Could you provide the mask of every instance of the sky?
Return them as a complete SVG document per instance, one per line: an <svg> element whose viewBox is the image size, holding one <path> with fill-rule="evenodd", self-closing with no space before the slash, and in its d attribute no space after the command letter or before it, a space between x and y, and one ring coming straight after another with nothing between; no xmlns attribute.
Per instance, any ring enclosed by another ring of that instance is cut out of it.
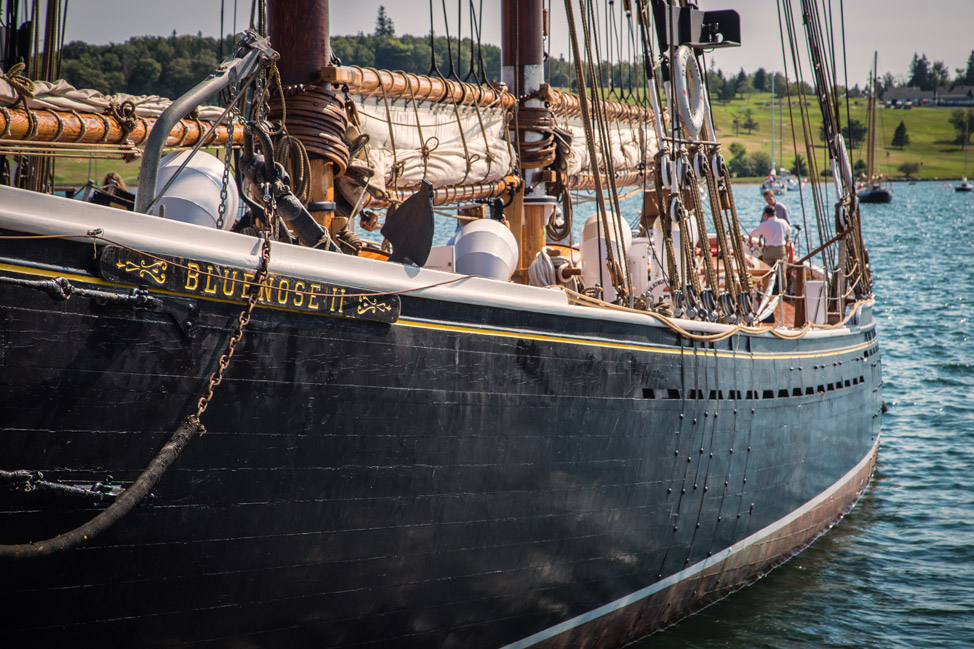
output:
<svg viewBox="0 0 974 649"><path fill-rule="evenodd" d="M925 54L930 62L943 61L953 77L956 68L964 68L974 47L974 0L934 0L926 3L915 0L821 0L820 4L831 5L837 15L840 4L844 8L850 84L865 85L874 51L878 52L879 74L891 73L900 81L904 81L914 54ZM197 34L214 36L220 31L223 8L223 33L242 30L249 24L251 0L73 0L68 3L67 41L82 40L95 44L118 43L139 35ZM715 66L726 73L751 72L762 66L769 71L783 71L777 8L779 0L700 0L703 10L736 8L742 19L742 47L717 50L711 57ZM398 34L428 35L430 27L429 0L331 0L331 28L334 35L374 32L378 7L383 4ZM481 36L485 43L500 44L499 0L482 0L485 14ZM552 0L552 30L551 51L556 55L569 51L567 29L556 30L564 21L564 2ZM448 1L452 36L456 35L458 1ZM444 34L441 2L434 2L437 34ZM469 25L463 24L463 34L469 35Z"/></svg>

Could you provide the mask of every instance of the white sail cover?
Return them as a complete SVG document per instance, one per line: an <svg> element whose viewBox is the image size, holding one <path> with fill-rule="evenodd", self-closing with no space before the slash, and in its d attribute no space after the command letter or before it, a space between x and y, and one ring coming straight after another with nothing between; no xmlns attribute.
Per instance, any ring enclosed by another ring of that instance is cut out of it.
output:
<svg viewBox="0 0 974 649"><path fill-rule="evenodd" d="M513 171L512 151L508 138L507 113L501 106L487 108L447 103L414 102L409 99L384 100L381 96L355 98L361 122L360 131L370 136L367 152L367 161L389 188L413 188L425 179L437 187L496 182Z"/></svg>
<svg viewBox="0 0 974 649"><path fill-rule="evenodd" d="M611 158L616 171L633 171L644 161L651 161L659 149L652 123L641 124L623 121L610 121L608 128L610 143ZM572 154L568 157L566 175L570 177L580 174L595 174L585 139L584 125L579 117L566 117L558 120L561 127L572 132L571 148ZM596 132L596 151L601 155L600 141ZM641 154L641 141L646 148L645 155Z"/></svg>
<svg viewBox="0 0 974 649"><path fill-rule="evenodd" d="M27 99L27 104L30 109L45 109L103 114L108 113L111 105L119 106L126 101L131 101L135 108L135 114L144 118L157 118L173 101L156 95L146 96L137 96L121 93L113 95L106 95L96 90L76 88L63 79L54 82L34 81L34 90L33 97ZM0 105L10 107L19 101L19 96L12 86L4 80L0 79ZM200 118L207 121L214 121L222 115L223 109L217 106L200 106L199 111Z"/></svg>

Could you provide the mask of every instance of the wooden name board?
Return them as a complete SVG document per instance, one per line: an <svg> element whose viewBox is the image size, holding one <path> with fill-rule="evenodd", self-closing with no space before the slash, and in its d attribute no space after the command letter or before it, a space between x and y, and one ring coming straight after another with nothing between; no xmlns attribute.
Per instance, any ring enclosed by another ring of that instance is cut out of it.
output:
<svg viewBox="0 0 974 649"><path fill-rule="evenodd" d="M398 295L374 295L358 289L330 284L305 278L271 274L264 279L260 286L254 284L254 270L219 265L204 261L161 255L150 256L115 246L107 246L100 253L100 274L107 281L137 285L204 297L211 297L246 302L252 290L259 290L257 304L340 317L388 323L396 322L400 313L401 303Z"/></svg>

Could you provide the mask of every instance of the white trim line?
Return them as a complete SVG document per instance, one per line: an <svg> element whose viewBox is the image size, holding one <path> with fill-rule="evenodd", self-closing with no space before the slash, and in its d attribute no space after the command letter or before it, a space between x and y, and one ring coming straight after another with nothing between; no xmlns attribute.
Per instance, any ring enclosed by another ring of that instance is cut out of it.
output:
<svg viewBox="0 0 974 649"><path fill-rule="evenodd" d="M829 488L788 515L726 549L656 583L609 603L515 642L504 646L502 649L524 649L628 606L680 582L714 565L722 562L731 556L769 536L781 529L827 500L844 486L870 462L879 444L878 435L869 453L852 469Z"/></svg>

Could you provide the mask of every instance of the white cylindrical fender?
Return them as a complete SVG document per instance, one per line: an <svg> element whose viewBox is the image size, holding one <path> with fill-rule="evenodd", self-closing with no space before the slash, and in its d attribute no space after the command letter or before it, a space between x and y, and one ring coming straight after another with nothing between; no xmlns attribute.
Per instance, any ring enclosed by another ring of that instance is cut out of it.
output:
<svg viewBox="0 0 974 649"><path fill-rule="evenodd" d="M236 220L239 200L236 184L231 180L227 185L227 195L223 223L218 222L224 171L224 163L217 158L203 151L198 151L158 201L152 213L158 215L164 210L164 218L205 226L229 230ZM190 155L191 151L185 150L170 154L162 159L158 174L158 187L165 187Z"/></svg>
<svg viewBox="0 0 974 649"><path fill-rule="evenodd" d="M855 185L853 179L853 174L843 137L840 133L835 136L836 163L846 185L851 193L855 193ZM841 187L839 193L842 194Z"/></svg>
<svg viewBox="0 0 974 649"><path fill-rule="evenodd" d="M687 135L693 139L698 137L705 122L707 105L702 82L702 75L693 50L684 44L677 48L675 56L675 73L673 81L675 97L678 111L683 128Z"/></svg>
<svg viewBox="0 0 974 649"><path fill-rule="evenodd" d="M605 232L598 214L587 219L582 230L581 259L583 284L588 287L601 283L603 291L603 299L610 302L616 299L617 293L610 279L607 260L607 251L611 245L614 258L621 263L627 263L628 255L632 240L632 233L624 222L621 229L621 238L613 231ZM613 213L609 213L607 218L611 221L616 218Z"/></svg>

